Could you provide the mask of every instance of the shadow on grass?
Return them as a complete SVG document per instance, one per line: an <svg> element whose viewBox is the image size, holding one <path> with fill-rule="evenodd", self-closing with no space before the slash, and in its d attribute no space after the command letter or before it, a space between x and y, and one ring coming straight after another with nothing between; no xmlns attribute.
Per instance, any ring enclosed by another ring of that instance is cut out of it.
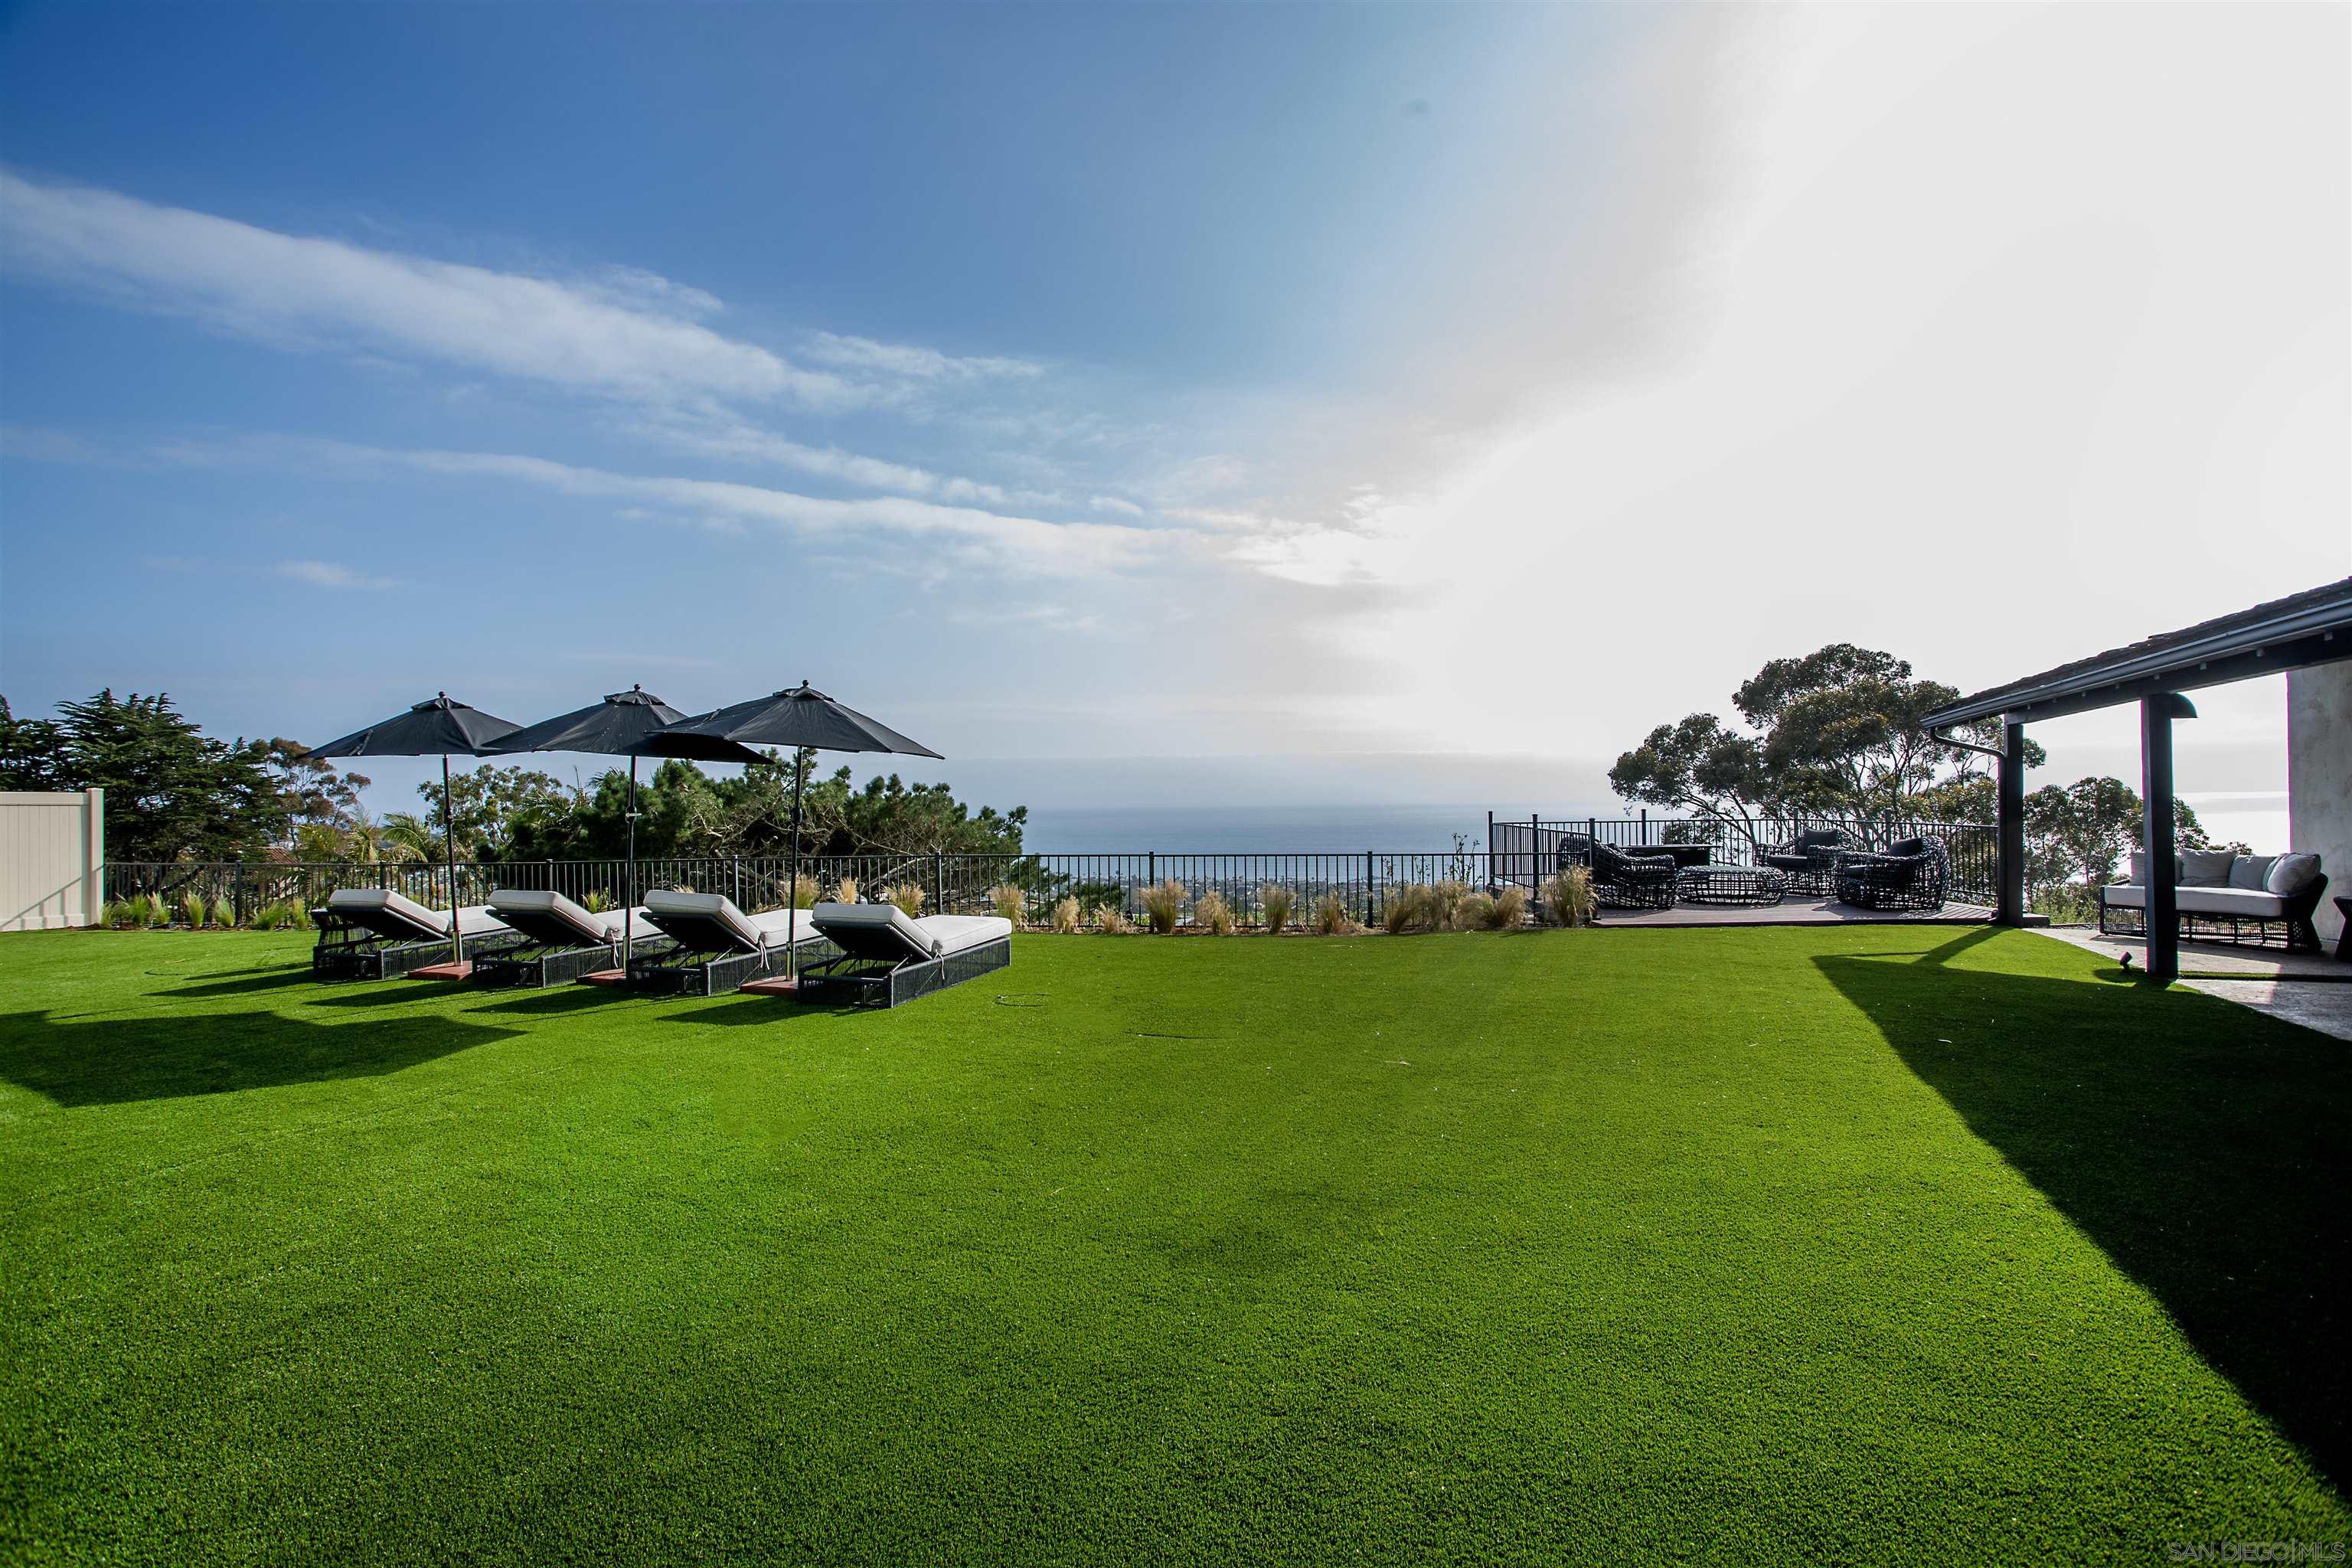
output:
<svg viewBox="0 0 2352 1568"><path fill-rule="evenodd" d="M654 999L622 989L576 985L566 985L540 989L519 990L501 999L472 1010L478 1013L538 1016L561 1016L600 1008L613 1008Z"/></svg>
<svg viewBox="0 0 2352 1568"><path fill-rule="evenodd" d="M2200 1353L2342 1488L2352 1479L2352 1381L2343 1347L2352 1324L2352 1051L2326 1037L2190 991L1950 968L1948 961L1992 934L1979 931L1921 955L1817 957L1823 974L1871 1019L1904 1061L2084 1234L2159 1301Z"/></svg>
<svg viewBox="0 0 2352 1568"><path fill-rule="evenodd" d="M520 1032L446 1017L395 1019L369 1024L320 1025L267 1012L142 1019L60 1020L45 1010L0 1016L0 1076L67 1108L195 1096L392 1073Z"/></svg>
<svg viewBox="0 0 2352 1568"><path fill-rule="evenodd" d="M239 977L173 988L159 994L178 997L200 997L246 994L318 984L306 963L295 968L245 973Z"/></svg>
<svg viewBox="0 0 2352 1568"><path fill-rule="evenodd" d="M751 1026L788 1022L795 1018L869 1011L843 1004L810 1005L782 996L747 995L737 994L711 1006L666 1015L663 1021L681 1024L733 1026Z"/></svg>

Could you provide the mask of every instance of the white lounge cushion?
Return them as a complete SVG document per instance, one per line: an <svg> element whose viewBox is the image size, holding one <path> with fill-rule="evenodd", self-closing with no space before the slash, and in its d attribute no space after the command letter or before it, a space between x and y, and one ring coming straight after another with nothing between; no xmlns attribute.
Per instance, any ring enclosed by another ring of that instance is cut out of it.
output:
<svg viewBox="0 0 2352 1568"><path fill-rule="evenodd" d="M748 916L725 895L656 890L646 895L646 914L650 922L685 943L698 945L705 933L719 937L744 952L755 952L782 946L795 940L795 925L802 925L801 938L805 939L805 910L796 922L795 911L782 909Z"/></svg>
<svg viewBox="0 0 2352 1568"><path fill-rule="evenodd" d="M817 929L852 956L878 959L888 957L924 959L945 956L1008 938L1013 928L1009 919L992 916L936 915L915 920L889 903L857 904L821 903L810 912Z"/></svg>
<svg viewBox="0 0 2352 1568"><path fill-rule="evenodd" d="M2176 888L2176 908L2182 912L2212 914L2250 919L2279 919L2284 917L2284 900L2274 894L2231 888L2202 887ZM2145 908L2146 889L2127 883L2111 884L2100 889L2102 900L2110 908Z"/></svg>
<svg viewBox="0 0 2352 1568"><path fill-rule="evenodd" d="M1010 937L1013 930L1012 921L1003 917L990 916L936 915L922 918L913 922L930 942L935 955L943 956Z"/></svg>
<svg viewBox="0 0 2352 1568"><path fill-rule="evenodd" d="M427 941L449 936L448 916L445 911L425 908L394 890L377 889L343 889L331 893L324 906L331 917L394 940ZM486 906L467 906L457 910L458 934L467 937L507 931Z"/></svg>
<svg viewBox="0 0 2352 1568"><path fill-rule="evenodd" d="M591 911L562 893L551 890L499 889L493 892L489 907L491 913L510 926L548 945L583 945L610 944L623 938L625 917L625 910Z"/></svg>

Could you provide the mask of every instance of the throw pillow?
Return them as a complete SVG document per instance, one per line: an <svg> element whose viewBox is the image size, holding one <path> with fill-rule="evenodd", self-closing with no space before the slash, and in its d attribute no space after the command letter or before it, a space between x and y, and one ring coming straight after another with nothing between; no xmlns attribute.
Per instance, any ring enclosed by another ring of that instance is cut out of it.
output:
<svg viewBox="0 0 2352 1568"><path fill-rule="evenodd" d="M2231 866L2228 884L2232 889L2260 891L2267 891L2267 879L2277 857L2242 855L2236 858Z"/></svg>
<svg viewBox="0 0 2352 1568"><path fill-rule="evenodd" d="M2267 890L2279 897L2292 897L2306 889L2322 875L2319 858L2315 855L2290 853L2278 857L2272 868L2267 879Z"/></svg>
<svg viewBox="0 0 2352 1568"><path fill-rule="evenodd" d="M2177 885L2187 887L2219 887L2227 885L2234 853L2228 850L2210 851L2191 849L2181 852L2179 858L2180 868Z"/></svg>

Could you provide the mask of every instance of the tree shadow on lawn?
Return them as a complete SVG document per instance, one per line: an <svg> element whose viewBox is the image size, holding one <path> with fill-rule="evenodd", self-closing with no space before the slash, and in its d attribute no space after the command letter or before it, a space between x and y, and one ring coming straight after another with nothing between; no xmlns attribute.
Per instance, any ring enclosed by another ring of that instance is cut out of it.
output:
<svg viewBox="0 0 2352 1568"><path fill-rule="evenodd" d="M211 980L207 983L175 987L156 994L178 997L199 997L244 994L319 984L307 963L297 967L254 972L243 972L236 978Z"/></svg>
<svg viewBox="0 0 2352 1568"><path fill-rule="evenodd" d="M382 1076L520 1032L446 1017L409 1018L327 1026L267 1012L132 1019L58 1020L43 1010L0 1016L0 1076L68 1108L204 1095L361 1077Z"/></svg>
<svg viewBox="0 0 2352 1568"><path fill-rule="evenodd" d="M2352 1479L2352 1380L2344 1349L2352 1317L2352 1051L2326 1037L2192 991L1948 967L1950 959L1993 934L1981 931L1923 954L1816 957L1824 976L1871 1019L1903 1060L2085 1236L2158 1300L2199 1351L2343 1489Z"/></svg>

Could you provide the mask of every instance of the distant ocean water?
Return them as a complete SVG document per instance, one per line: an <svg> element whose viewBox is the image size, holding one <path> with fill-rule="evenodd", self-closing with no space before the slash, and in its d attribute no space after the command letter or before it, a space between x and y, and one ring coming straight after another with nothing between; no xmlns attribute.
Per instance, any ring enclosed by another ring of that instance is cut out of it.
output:
<svg viewBox="0 0 2352 1568"><path fill-rule="evenodd" d="M1483 848L1487 830L1486 805L1349 805L1323 807L1257 807L1226 806L1079 809L1032 808L1024 847L1041 854L1135 851L1270 853L1274 852L1329 853L1360 850L1432 851L1450 849L1457 834ZM1575 802L1541 807L1543 816L1625 815L1618 805ZM1494 808L1497 816L1524 819L1536 807L1517 805Z"/></svg>

